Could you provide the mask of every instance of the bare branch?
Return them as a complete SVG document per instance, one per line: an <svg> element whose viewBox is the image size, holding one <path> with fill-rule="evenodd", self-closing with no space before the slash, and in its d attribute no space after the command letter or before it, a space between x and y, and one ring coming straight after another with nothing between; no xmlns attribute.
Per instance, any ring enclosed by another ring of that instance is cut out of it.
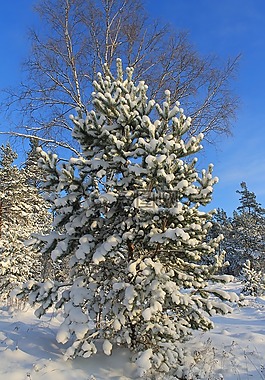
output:
<svg viewBox="0 0 265 380"><path fill-rule="evenodd" d="M12 136L25 138L28 139L35 139L39 141L43 142L46 144L51 144L58 147L64 148L73 152L75 155L80 156L80 155L79 151L76 150L70 145L65 142L61 142L57 140L43 138L35 135L27 134L16 132L4 132L0 131L0 134L4 135L8 135Z"/></svg>
<svg viewBox="0 0 265 380"><path fill-rule="evenodd" d="M186 113L193 116L193 133L205 132L209 141L214 141L217 134L230 134L231 125L238 103L237 99L232 92L230 85L238 63L239 57L222 66L215 57L201 57L194 47L189 43L187 33L178 32L149 18L145 12L142 0L41 0L36 8L42 22L43 30L31 32L32 49L29 59L24 65L25 80L18 88L6 90L7 100L1 105L16 116L16 126L12 128L12 134L19 127L22 136L35 134L46 141L71 150L77 153L78 149L71 137L72 125L69 121L69 116L77 106L86 113L91 104L92 83L98 71L104 71L105 62L111 70L117 57L122 58L124 65L134 66L134 80L145 80L149 87L149 95L159 101L163 99L165 90L170 89L172 102L179 100Z"/></svg>

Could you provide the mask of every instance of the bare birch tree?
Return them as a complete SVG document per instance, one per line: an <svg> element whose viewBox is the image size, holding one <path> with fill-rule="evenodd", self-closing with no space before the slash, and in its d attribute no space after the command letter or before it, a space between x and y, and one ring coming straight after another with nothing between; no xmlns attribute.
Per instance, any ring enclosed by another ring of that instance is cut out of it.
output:
<svg viewBox="0 0 265 380"><path fill-rule="evenodd" d="M86 112L90 106L91 86L97 72L104 70L105 62L111 68L117 57L121 57L124 63L135 68L135 79L144 77L149 85L150 96L160 101L166 89L170 89L172 102L181 99L182 105L193 120L193 127L191 133L203 132L209 141L214 141L217 134L229 134L231 130L231 122L237 107L237 99L232 92L230 84L238 62L238 57L221 65L215 57L202 57L189 42L186 33L176 31L158 21L154 22L146 13L143 0L42 0L35 8L41 19L40 30L31 30L32 51L24 66L26 79L18 89L8 89L8 109L19 112L24 118L18 122L21 127L21 132L16 130L15 135L38 136L41 141L72 149L77 153L71 138L71 127L68 119L74 108L78 107Z"/></svg>

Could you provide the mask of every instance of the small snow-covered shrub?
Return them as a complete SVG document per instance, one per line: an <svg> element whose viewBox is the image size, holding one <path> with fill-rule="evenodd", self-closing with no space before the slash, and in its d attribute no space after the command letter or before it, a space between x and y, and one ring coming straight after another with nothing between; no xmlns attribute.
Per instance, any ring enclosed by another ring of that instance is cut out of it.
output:
<svg viewBox="0 0 265 380"><path fill-rule="evenodd" d="M241 274L242 279L244 286L242 292L247 295L260 296L265 294L265 274L261 271L257 271L251 267L251 263L248 259L243 266L243 268Z"/></svg>

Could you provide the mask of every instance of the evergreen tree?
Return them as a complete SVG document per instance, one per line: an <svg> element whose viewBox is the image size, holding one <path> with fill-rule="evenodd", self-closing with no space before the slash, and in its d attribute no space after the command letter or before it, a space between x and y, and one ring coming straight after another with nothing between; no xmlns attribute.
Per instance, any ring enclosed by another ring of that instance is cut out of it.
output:
<svg viewBox="0 0 265 380"><path fill-rule="evenodd" d="M44 177L44 175L43 170L39 167L38 162L40 155L38 152L39 144L39 140L37 139L31 138L29 144L30 145L29 150L27 154L26 160L23 166L24 171L25 169L28 184L33 186L39 189L41 188L41 183Z"/></svg>
<svg viewBox="0 0 265 380"><path fill-rule="evenodd" d="M132 80L133 69L128 68L125 78L122 71L121 61L117 60L117 79L106 69L105 78L100 73L94 85L93 99L94 109L84 116L79 110L78 115L72 118L74 125L74 137L80 144L83 153L82 157L69 159L68 163L61 164L57 156L41 151L42 159L41 164L47 175L45 185L55 217L54 223L55 231L48 235L39 235L39 241L45 244L44 252L49 253L54 260L67 258L70 268L68 282L48 281L41 283L28 282L23 289L29 292L31 303L41 303L36 312L39 317L52 305L63 310L64 320L56 337L60 343L73 342L66 352L66 357L82 356L88 357L97 351L96 340L102 339L104 353L110 356L113 344L124 345L136 352L135 359L141 376L150 369L166 372L181 363L183 355L180 343L195 329L207 330L213 326L208 316L216 312L225 313L230 308L222 301L231 297L226 293L210 287L210 283L221 280L221 276L215 276L215 272L222 267L224 253L216 254L220 241L220 236L206 241L207 233L211 225L212 213L203 212L200 208L211 201L213 186L218 180L212 176L213 165L198 173L193 155L201 149L202 135L186 139L191 123L190 118L186 118L178 103L170 107L170 91L165 91L166 99L162 106L147 98L147 87L143 81L136 85ZM215 256L212 265L201 265L201 259L206 254ZM218 296L210 300L209 294Z"/></svg>
<svg viewBox="0 0 265 380"><path fill-rule="evenodd" d="M239 198L240 204L240 206L236 208L238 209L239 213L245 213L250 214L261 215L265 214L265 209L261 207L261 204L257 202L255 193L248 190L246 182L241 182L240 186L241 186L242 191L238 190L236 192L241 195L240 200Z"/></svg>
<svg viewBox="0 0 265 380"><path fill-rule="evenodd" d="M237 192L241 195L240 202L240 206L237 208L238 212L234 212L233 223L234 235L234 239L237 244L236 250L241 251L244 261L249 260L254 270L258 272L260 270L264 271L265 267L265 209L261 207L261 204L257 202L255 193L249 191L245 182L241 182L241 186L242 190Z"/></svg>
<svg viewBox="0 0 265 380"><path fill-rule="evenodd" d="M227 215L227 214L224 209L222 209L218 208L213 216L212 221L212 225L209 231L209 236L214 238L220 235L220 234L227 235L227 232L230 228L231 224L231 220ZM219 246L220 248L223 243L223 241L222 241Z"/></svg>
<svg viewBox="0 0 265 380"><path fill-rule="evenodd" d="M231 274L238 276L240 275L245 263L249 261L251 268L258 273L260 271L264 271L265 267L265 215L264 217L265 209L257 202L255 193L248 190L246 182L241 182L241 191L236 192L242 196L239 198L240 204L234 212L232 218L228 218L228 224L223 220L219 225L219 232L221 229L224 236L222 247L226 252L226 257L230 264L226 271Z"/></svg>
<svg viewBox="0 0 265 380"><path fill-rule="evenodd" d="M229 241L228 236L230 236L231 230L231 218L228 217L226 212L222 209L218 208L213 216L211 223L212 224L207 236L209 240L210 240L219 236L223 236L223 238L220 242L218 249L220 253L225 250L226 254L226 262L220 270L225 272L225 273L229 272L231 274L234 272L231 269L231 265L229 261L229 254L230 250L228 248L227 242ZM214 258L210 255L203 258L203 262L209 263L213 263Z"/></svg>
<svg viewBox="0 0 265 380"><path fill-rule="evenodd" d="M246 261L243 265L243 267L241 273L242 280L244 285L243 292L247 295L259 296L264 295L265 291L265 276L264 272L260 271L256 271L256 270L252 268L250 260L246 260Z"/></svg>
<svg viewBox="0 0 265 380"><path fill-rule="evenodd" d="M1 145L0 168L0 179L1 227L0 256L0 288L2 296L7 296L10 291L19 284L32 278L41 279L42 266L40 255L37 250L33 250L30 246L25 246L24 241L28 239L33 231L39 232L49 228L51 221L46 202L40 196L37 189L28 182L28 170L21 169L14 165L14 160L18 157L9 144L5 146Z"/></svg>

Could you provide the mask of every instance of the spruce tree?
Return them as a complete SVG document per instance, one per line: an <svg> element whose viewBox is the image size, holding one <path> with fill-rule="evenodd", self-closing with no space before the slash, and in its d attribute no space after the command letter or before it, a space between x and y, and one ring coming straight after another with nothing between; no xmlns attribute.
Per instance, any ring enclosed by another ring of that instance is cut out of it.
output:
<svg viewBox="0 0 265 380"><path fill-rule="evenodd" d="M39 140L35 138L31 138L29 142L29 151L27 152L26 159L23 165L23 168L26 174L27 180L27 184L34 186L36 188L41 189L41 183L44 177L44 175L43 170L39 167L38 162L40 156L38 152L39 144Z"/></svg>
<svg viewBox="0 0 265 380"><path fill-rule="evenodd" d="M258 296L263 296L265 293L265 276L264 271L256 271L252 266L250 260L246 260L246 261L243 265L241 273L241 279L243 283L244 286L242 292L247 295Z"/></svg>
<svg viewBox="0 0 265 380"><path fill-rule="evenodd" d="M230 255L230 251L228 243L229 239L228 238L230 235L232 226L231 225L231 218L228 217L226 212L222 209L218 208L213 216L211 223L212 225L208 232L207 238L210 240L217 237L221 235L224 237L220 242L218 249L220 253L225 250L226 254L226 261L222 268L220 268L221 271L226 273L233 274L233 270L229 259ZM215 258L211 255L205 257L203 262L212 263Z"/></svg>
<svg viewBox="0 0 265 380"><path fill-rule="evenodd" d="M237 246L237 250L241 252L245 262L249 260L254 271L264 271L265 267L265 210L260 203L257 202L255 193L248 190L246 182L242 182L241 185L242 190L237 192L242 195L239 200L241 205L237 208L238 212L234 212L233 224L233 228L235 232L234 239L238 242Z"/></svg>
<svg viewBox="0 0 265 380"><path fill-rule="evenodd" d="M31 279L41 279L42 263L40 253L36 250L24 244L30 237L32 232L38 232L50 229L51 219L48 209L48 205L41 197L35 187L29 184L28 177L29 173L28 171L13 164L18 155L12 149L8 143L6 146L2 145L0 149L1 153L0 158L0 188L1 218L0 261L0 285L1 295L6 297L13 288L22 283Z"/></svg>
<svg viewBox="0 0 265 380"><path fill-rule="evenodd" d="M240 204L234 212L232 217L227 219L227 221L221 219L218 221L219 227L219 232L221 229L224 236L222 244L223 249L226 251L226 257L230 264L226 269L226 272L240 277L243 267L246 267L245 262L249 262L252 270L257 272L265 270L265 263L265 209L257 201L256 194L248 189L246 182L241 182L241 189L236 192L241 195L239 199Z"/></svg>
<svg viewBox="0 0 265 380"><path fill-rule="evenodd" d="M41 165L47 174L45 183L54 215L54 231L48 235L40 235L39 240L46 245L42 251L50 254L53 260L67 260L70 268L68 282L48 281L40 283L28 282L22 291L29 292L30 302L41 304L35 313L40 317L52 305L63 312L64 320L58 332L57 339L60 343L72 342L66 353L66 357L84 356L88 357L97 351L96 341L102 340L104 353L110 356L113 345L122 345L134 350L140 376L150 369L166 372L181 364L183 357L181 342L195 329L207 330L213 326L209 316L216 312L225 313L229 308L223 301L231 296L209 285L222 277L214 273L222 267L224 253L216 253L221 237L206 240L213 213L201 209L211 201L214 184L218 181L212 174L213 164L199 174L196 168L197 159L193 157L201 148L202 134L189 138L190 118L186 118L178 103L170 107L170 92L166 90L164 103L160 105L147 97L148 86L142 81L137 84L132 81L133 69L129 68L123 74L121 61L117 59L117 78L113 77L106 66L105 76L100 75L94 84L93 101L94 109L84 115L77 109L77 116L73 116L74 129L73 136L81 146L82 156L60 164L59 158L54 154L41 151ZM215 257L211 265L201 264L201 259L206 254ZM209 295L217 296L210 300Z"/></svg>
<svg viewBox="0 0 265 380"><path fill-rule="evenodd" d="M241 182L240 187L241 185L241 190L237 190L236 192L241 195L240 200L239 198L240 204L241 205L237 207L238 212L241 213L246 213L250 214L261 215L265 214L265 209L261 207L261 204L257 202L255 193L248 190L246 182Z"/></svg>

